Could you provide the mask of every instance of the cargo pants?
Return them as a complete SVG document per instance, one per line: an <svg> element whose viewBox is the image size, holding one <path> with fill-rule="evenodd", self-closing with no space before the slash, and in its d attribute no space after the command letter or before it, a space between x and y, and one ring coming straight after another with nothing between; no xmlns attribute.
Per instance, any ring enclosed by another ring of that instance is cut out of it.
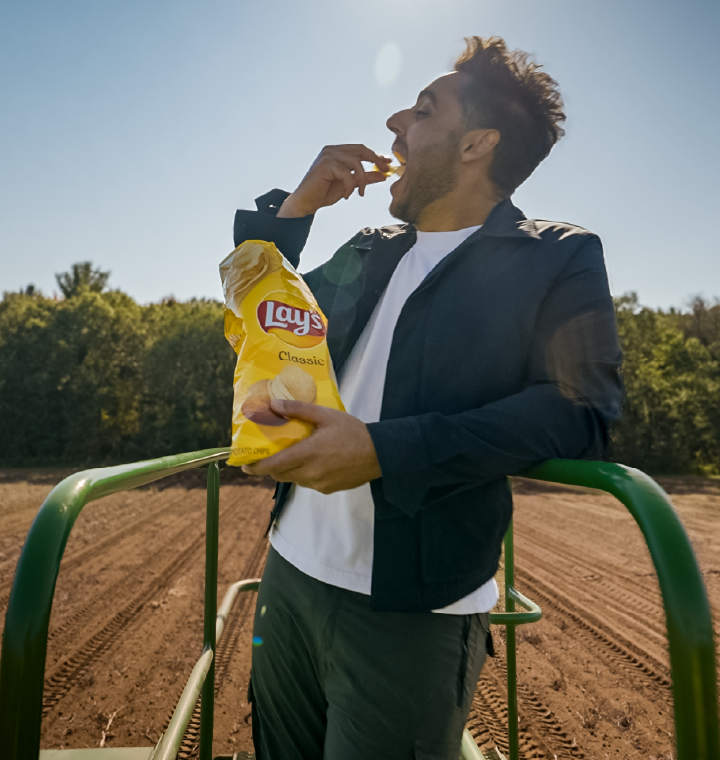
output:
<svg viewBox="0 0 720 760"><path fill-rule="evenodd" d="M480 672L491 644L487 613L466 615L378 612L370 609L370 597L320 582L299 571L271 548L258 596L254 626L252 672L248 698L252 703L253 737L257 760L458 760L463 730Z"/></svg>

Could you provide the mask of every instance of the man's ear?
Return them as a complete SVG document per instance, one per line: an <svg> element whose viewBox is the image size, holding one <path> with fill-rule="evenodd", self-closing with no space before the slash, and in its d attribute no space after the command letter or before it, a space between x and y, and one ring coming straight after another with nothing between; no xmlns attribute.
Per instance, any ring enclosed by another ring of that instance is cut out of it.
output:
<svg viewBox="0 0 720 760"><path fill-rule="evenodd" d="M461 162L469 162L479 160L484 158L491 154L493 150L500 140L500 132L495 129L477 129L471 130L464 134L461 140Z"/></svg>

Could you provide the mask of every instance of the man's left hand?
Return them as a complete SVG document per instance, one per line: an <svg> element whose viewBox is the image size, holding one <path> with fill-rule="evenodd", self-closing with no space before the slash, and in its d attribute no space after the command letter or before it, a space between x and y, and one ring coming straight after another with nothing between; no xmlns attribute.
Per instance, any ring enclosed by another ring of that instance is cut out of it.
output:
<svg viewBox="0 0 720 760"><path fill-rule="evenodd" d="M373 443L365 424L355 417L347 413L312 404L295 401L272 400L272 407L275 412L287 418L294 418L313 423L317 427L310 437L260 462L243 466L243 471L251 475L262 476L268 475L278 482L290 482L327 494L342 490L352 489L381 476L381 471Z"/></svg>

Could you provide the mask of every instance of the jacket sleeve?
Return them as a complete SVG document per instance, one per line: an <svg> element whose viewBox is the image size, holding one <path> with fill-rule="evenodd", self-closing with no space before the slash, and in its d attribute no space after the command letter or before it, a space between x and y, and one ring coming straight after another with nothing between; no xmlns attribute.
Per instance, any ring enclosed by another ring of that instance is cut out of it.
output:
<svg viewBox="0 0 720 760"><path fill-rule="evenodd" d="M431 413L368 424L382 471L382 487L385 498L410 517L450 489L520 473L531 466L552 458L600 458L609 440L609 424L619 417L622 391L619 371L621 359L613 308L599 239L593 235L581 245L546 293L535 325L527 385L519 392L479 408L452 415Z"/></svg>
<svg viewBox="0 0 720 760"><path fill-rule="evenodd" d="M234 223L234 243L235 247L247 240L262 240L274 243L278 249L290 262L297 269L299 265L300 255L309 234L314 215L297 218L277 218L277 213L289 193L279 189L274 189L256 199L257 211L241 210L236 211Z"/></svg>

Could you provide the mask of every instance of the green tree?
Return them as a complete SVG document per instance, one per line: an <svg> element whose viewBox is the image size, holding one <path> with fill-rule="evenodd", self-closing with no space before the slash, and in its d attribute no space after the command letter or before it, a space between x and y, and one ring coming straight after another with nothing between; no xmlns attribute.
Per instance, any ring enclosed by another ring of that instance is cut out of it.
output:
<svg viewBox="0 0 720 760"><path fill-rule="evenodd" d="M686 338L697 338L701 344L709 349L714 358L720 360L720 301L716 299L715 303L711 305L708 301L699 296L697 296L690 301L690 311L686 313L671 311L677 325L682 331Z"/></svg>
<svg viewBox="0 0 720 760"><path fill-rule="evenodd" d="M28 464L49 462L58 458L64 447L64 437L61 406L61 394L48 357L52 352L50 337L57 304L41 296L6 292L0 304L0 459L7 464Z"/></svg>
<svg viewBox="0 0 720 760"><path fill-rule="evenodd" d="M0 305L0 428L3 432L0 442L0 459L7 464L45 464L60 463L85 464L121 459L125 447L140 431L139 405L142 385L141 366L146 344L146 327L142 319L142 309L131 298L119 292L99 293L85 289L71 299L60 301L23 294L6 294Z"/></svg>
<svg viewBox="0 0 720 760"><path fill-rule="evenodd" d="M66 438L64 456L73 461L115 461L124 458L127 446L141 432L140 401L142 386L142 363L147 344L147 330L143 318L143 309L128 296L117 291L102 294L87 290L59 305L53 329L58 342L57 380L63 392Z"/></svg>
<svg viewBox="0 0 720 760"><path fill-rule="evenodd" d="M145 318L150 340L143 364L144 383L142 401L143 434L137 438L137 452L152 456L226 445L230 442L235 355L223 335L223 305L213 301L197 300L181 303L171 299L159 305L147 307Z"/></svg>
<svg viewBox="0 0 720 760"><path fill-rule="evenodd" d="M73 264L70 272L55 274L56 280L64 298L69 299L74 297L85 291L88 291L100 293L105 289L110 275L109 271L106 272L98 269L94 269L91 262L87 261Z"/></svg>
<svg viewBox="0 0 720 760"><path fill-rule="evenodd" d="M687 337L679 327L676 313L667 314L639 306L636 293L615 300L619 335L624 354L623 372L626 394L622 417L614 430L612 455L615 460L654 473L691 473L713 475L720 474L720 414L717 401L720 396L720 364L708 348L696 337Z"/></svg>
<svg viewBox="0 0 720 760"><path fill-rule="evenodd" d="M223 307L219 302L198 300L182 303L170 298L159 304L141 306L120 291L104 291L107 277L85 264L76 266L63 280L65 299L49 299L33 288L4 295L0 303L0 456L2 465L103 464L229 444L232 409L232 382L236 356L223 337ZM612 459L657 474L720 474L720 306L695 298L687 311L657 311L640 306L635 293L616 299L617 324L624 355L623 370L626 392L623 414L613 433Z"/></svg>

